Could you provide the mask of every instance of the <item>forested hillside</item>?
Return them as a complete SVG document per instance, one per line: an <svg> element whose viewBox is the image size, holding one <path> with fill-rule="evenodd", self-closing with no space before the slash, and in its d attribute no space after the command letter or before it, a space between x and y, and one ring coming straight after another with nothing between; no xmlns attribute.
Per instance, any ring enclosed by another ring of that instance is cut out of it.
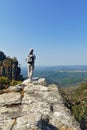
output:
<svg viewBox="0 0 87 130"><path fill-rule="evenodd" d="M0 51L0 88L4 88L8 86L8 85L15 84L17 83L15 82L23 79L23 78L21 74L21 69L19 65L18 61L16 57L12 58L8 56L5 55L4 52Z"/></svg>
<svg viewBox="0 0 87 130"><path fill-rule="evenodd" d="M82 130L87 130L87 82L83 83L81 83L80 86L79 86L76 88L69 88L71 87L67 88L64 88L60 89L60 91L64 99L65 104L71 111L74 115L77 121L79 121L81 126Z"/></svg>

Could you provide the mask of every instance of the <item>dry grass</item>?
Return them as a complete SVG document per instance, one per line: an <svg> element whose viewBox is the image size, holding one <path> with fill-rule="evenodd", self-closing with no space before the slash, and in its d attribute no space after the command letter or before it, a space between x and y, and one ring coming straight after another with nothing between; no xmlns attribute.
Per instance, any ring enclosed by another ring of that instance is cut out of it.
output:
<svg viewBox="0 0 87 130"><path fill-rule="evenodd" d="M23 89L20 93L20 94L23 99L24 95L24 91Z"/></svg>
<svg viewBox="0 0 87 130"><path fill-rule="evenodd" d="M28 129L31 130L38 130L38 128L30 128L32 129Z"/></svg>
<svg viewBox="0 0 87 130"><path fill-rule="evenodd" d="M73 128L69 128L65 126L61 126L63 127L59 128L59 130L75 130Z"/></svg>
<svg viewBox="0 0 87 130"><path fill-rule="evenodd" d="M11 92L15 92L16 91L5 89L1 90L0 89L0 94L2 94Z"/></svg>
<svg viewBox="0 0 87 130"><path fill-rule="evenodd" d="M16 123L16 119L14 119L12 126L10 130L12 130L14 126Z"/></svg>

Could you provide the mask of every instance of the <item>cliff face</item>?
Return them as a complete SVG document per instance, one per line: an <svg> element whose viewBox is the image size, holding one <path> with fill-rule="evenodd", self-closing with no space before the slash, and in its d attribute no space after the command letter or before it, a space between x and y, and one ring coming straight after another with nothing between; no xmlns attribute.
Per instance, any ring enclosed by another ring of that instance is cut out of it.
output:
<svg viewBox="0 0 87 130"><path fill-rule="evenodd" d="M61 96L56 85L52 84L48 86L47 87L46 82L44 78L39 78L41 79L35 80L31 83L27 80L25 80L22 84L12 87L14 86L10 86L7 91L4 91L0 96L0 130L80 130L79 124L78 123L71 114L69 110L64 106L62 97Z"/></svg>
<svg viewBox="0 0 87 130"><path fill-rule="evenodd" d="M15 58L6 57L6 55L2 52L0 50L0 76L4 76L9 78L10 79L21 80L22 78L21 73L20 75L21 71L21 70L19 66L18 67L18 62L16 58L14 57Z"/></svg>

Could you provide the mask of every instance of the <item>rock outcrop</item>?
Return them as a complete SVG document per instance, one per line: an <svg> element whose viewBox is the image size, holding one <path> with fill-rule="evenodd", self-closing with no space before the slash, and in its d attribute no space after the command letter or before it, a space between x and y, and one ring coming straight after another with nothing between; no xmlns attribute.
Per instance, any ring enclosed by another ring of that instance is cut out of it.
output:
<svg viewBox="0 0 87 130"><path fill-rule="evenodd" d="M0 130L80 130L80 128L79 123L75 120L73 116L70 112L64 105L63 100L58 90L58 88L56 85L52 84L51 84L47 86L46 82L44 78L41 78L30 83L28 79L23 82L22 84L14 86L10 86L7 91L7 93L4 93L0 95Z"/></svg>
<svg viewBox="0 0 87 130"><path fill-rule="evenodd" d="M1 50L0 52L0 76L4 76L9 78L10 79L20 80L23 79L22 74L21 76L21 71L20 67L18 63L18 61L16 57L13 58L7 57L6 56Z"/></svg>

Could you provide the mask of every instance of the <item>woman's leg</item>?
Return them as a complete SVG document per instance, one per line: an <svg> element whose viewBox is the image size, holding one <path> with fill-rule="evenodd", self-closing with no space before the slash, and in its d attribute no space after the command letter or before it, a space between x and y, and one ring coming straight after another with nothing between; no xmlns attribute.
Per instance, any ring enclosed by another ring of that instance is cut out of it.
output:
<svg viewBox="0 0 87 130"><path fill-rule="evenodd" d="M28 72L28 76L31 82L32 79L34 67L33 65L29 64Z"/></svg>

